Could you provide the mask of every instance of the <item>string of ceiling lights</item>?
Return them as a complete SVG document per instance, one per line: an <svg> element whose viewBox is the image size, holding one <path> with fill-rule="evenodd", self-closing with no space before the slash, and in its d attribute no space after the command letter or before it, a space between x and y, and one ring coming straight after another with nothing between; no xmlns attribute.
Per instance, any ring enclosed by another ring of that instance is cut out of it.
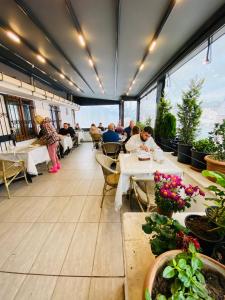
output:
<svg viewBox="0 0 225 300"><path fill-rule="evenodd" d="M89 64L93 69L95 73L96 77L96 79L101 89L101 91L104 95L105 92L102 80L101 80L95 63L93 58L89 47L86 39L85 38L84 34L77 17L74 11L74 9L70 1L71 0L65 0L66 6L69 14L76 30L78 34L78 39L81 46L82 47L86 50L88 57L88 62Z"/></svg>
<svg viewBox="0 0 225 300"><path fill-rule="evenodd" d="M80 92L84 93L84 92L74 81L59 70L57 66L54 65L51 61L46 58L26 40L21 36L16 33L10 28L9 29L5 23L4 25L2 21L1 20L0 25L1 27L4 31L8 38L14 42L18 44L24 43L34 54L37 60L42 64L48 64L56 70L60 78L65 79L70 86L74 86L78 92ZM46 74L45 70L44 72L43 70L42 73ZM58 80L53 78L54 81L58 81Z"/></svg>
<svg viewBox="0 0 225 300"><path fill-rule="evenodd" d="M170 1L166 10L159 24L153 37L150 42L150 43L146 49L144 54L141 60L141 62L133 77L133 78L126 93L126 96L128 96L130 92L136 81L136 79L140 72L144 69L145 65L145 62L149 54L153 52L156 46L158 37L162 30L164 25L166 22L171 12L175 5L179 0L170 0Z"/></svg>

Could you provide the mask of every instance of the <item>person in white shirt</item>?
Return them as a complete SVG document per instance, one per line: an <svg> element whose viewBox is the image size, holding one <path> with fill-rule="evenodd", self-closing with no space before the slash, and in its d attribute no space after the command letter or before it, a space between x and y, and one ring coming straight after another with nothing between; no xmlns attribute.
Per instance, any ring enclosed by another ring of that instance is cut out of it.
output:
<svg viewBox="0 0 225 300"><path fill-rule="evenodd" d="M127 151L130 152L136 152L141 150L144 151L149 152L153 152L156 150L162 151L155 142L151 135L152 133L152 129L150 126L146 126L140 133L141 134L136 134L132 136L131 137L125 145Z"/></svg>

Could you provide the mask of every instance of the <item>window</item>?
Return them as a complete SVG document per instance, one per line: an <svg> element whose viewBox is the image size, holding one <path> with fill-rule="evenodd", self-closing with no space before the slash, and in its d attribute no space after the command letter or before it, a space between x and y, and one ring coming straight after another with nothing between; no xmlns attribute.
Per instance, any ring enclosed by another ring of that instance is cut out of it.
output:
<svg viewBox="0 0 225 300"><path fill-rule="evenodd" d="M156 88L153 90L147 95L141 99L140 106L140 120L141 122L145 122L146 120L151 119L151 126L154 127L155 123L156 115L156 111L157 107L156 102Z"/></svg>
<svg viewBox="0 0 225 300"><path fill-rule="evenodd" d="M16 133L16 140L19 141L27 140L35 137L36 135L36 128L34 120L34 111L33 102L31 101L16 97L8 96L6 96L5 99L6 106L9 118L10 127L14 129Z"/></svg>
<svg viewBox="0 0 225 300"><path fill-rule="evenodd" d="M53 126L55 127L55 129L59 130L60 128L60 123L59 112L60 112L58 107L56 106L54 106L50 105L50 114Z"/></svg>
<svg viewBox="0 0 225 300"><path fill-rule="evenodd" d="M132 120L136 122L137 116L137 101L124 101L124 125L125 127L129 125L130 120Z"/></svg>
<svg viewBox="0 0 225 300"><path fill-rule="evenodd" d="M117 125L119 118L119 105L101 105L97 106L80 106L80 110L76 112L76 123L79 123L80 127L85 128L90 128L91 124L95 123L97 127L100 122L102 123L104 127L107 127L110 122L114 123Z"/></svg>

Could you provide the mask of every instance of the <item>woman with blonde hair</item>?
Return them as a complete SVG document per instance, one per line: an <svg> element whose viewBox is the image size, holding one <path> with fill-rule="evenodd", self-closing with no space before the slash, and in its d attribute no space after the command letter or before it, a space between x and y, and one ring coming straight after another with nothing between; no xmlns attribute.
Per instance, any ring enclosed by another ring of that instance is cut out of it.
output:
<svg viewBox="0 0 225 300"><path fill-rule="evenodd" d="M50 158L52 162L52 166L50 170L48 171L51 173L56 173L61 167L57 154L57 150L59 139L58 135L56 131L56 130L51 123L51 119L47 117L43 117L39 115L36 115L35 118L36 123L40 125L42 131L42 135L40 138L40 142L46 145L49 153Z"/></svg>

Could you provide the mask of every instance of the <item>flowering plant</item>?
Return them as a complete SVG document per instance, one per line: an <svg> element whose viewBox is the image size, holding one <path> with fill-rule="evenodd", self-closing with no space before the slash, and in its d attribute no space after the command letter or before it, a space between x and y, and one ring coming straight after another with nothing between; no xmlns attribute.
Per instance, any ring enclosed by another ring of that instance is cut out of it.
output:
<svg viewBox="0 0 225 300"><path fill-rule="evenodd" d="M171 212L183 211L191 206L191 200L196 201L196 197L199 195L201 196L205 196L204 192L197 186L185 185L182 181L181 177L174 175L170 175L161 173L156 171L154 175L155 187L155 201L157 205L160 210L167 213L173 211Z"/></svg>

